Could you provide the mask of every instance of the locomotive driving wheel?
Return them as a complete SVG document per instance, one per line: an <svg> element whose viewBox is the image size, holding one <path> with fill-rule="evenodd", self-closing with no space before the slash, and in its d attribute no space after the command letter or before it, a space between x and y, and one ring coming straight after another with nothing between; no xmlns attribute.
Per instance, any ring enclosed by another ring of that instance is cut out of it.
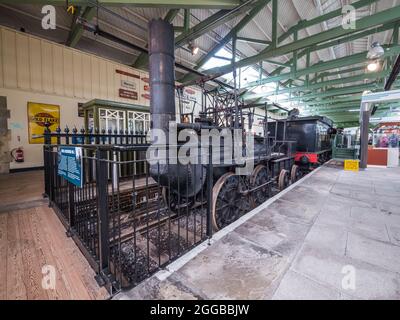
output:
<svg viewBox="0 0 400 320"><path fill-rule="evenodd" d="M172 192L169 192L167 187L163 187L162 190L162 196L165 203L172 212L177 213L183 209L185 209L188 207L190 208L193 204L193 200L191 199L187 199L184 197L180 197L175 193L171 191ZM184 212L186 211L181 211Z"/></svg>
<svg viewBox="0 0 400 320"><path fill-rule="evenodd" d="M300 179L301 177L301 172L298 166L297 165L293 165L291 169L291 173L290 178L291 182L293 183Z"/></svg>
<svg viewBox="0 0 400 320"><path fill-rule="evenodd" d="M278 179L278 187L280 191L284 190L289 184L289 174L287 170L283 169L280 172Z"/></svg>
<svg viewBox="0 0 400 320"><path fill-rule="evenodd" d="M245 186L245 184L241 177L231 172L228 172L219 178L213 188L212 211L212 221L214 230L218 230L228 225L236 220L251 209L249 198L245 193L241 192Z"/></svg>
<svg viewBox="0 0 400 320"><path fill-rule="evenodd" d="M252 175L251 176L251 186L252 188L256 188L268 182L269 180L269 174L268 169L266 166L262 165L258 165L253 171ZM268 184L255 190L252 195L253 207L256 207L261 204L270 197L271 193L271 186L272 185Z"/></svg>

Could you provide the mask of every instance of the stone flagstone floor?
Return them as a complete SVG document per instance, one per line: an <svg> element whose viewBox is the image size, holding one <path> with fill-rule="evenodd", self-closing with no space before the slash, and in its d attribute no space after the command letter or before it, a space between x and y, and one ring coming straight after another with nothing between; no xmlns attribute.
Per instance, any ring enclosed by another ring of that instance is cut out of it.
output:
<svg viewBox="0 0 400 320"><path fill-rule="evenodd" d="M178 268L174 265L148 279L133 289L116 295L115 299L400 299L400 168L384 168L372 167L360 172L348 172L332 166L324 166L264 208L256 209L258 212L249 219L232 230L225 231L223 236L216 234L216 240L195 256L192 252L188 262Z"/></svg>

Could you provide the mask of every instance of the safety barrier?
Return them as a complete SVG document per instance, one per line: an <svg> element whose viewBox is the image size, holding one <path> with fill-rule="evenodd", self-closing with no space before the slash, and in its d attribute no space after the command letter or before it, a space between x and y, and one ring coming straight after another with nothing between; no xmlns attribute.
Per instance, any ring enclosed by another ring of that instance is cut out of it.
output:
<svg viewBox="0 0 400 320"><path fill-rule="evenodd" d="M72 237L96 272L99 283L106 285L110 292L134 286L155 272L211 236L212 229L210 221L211 209L209 205L212 194L212 174L211 164L201 166L200 179L205 190L191 197L184 185L189 183L189 178L183 181L174 179L162 182L165 187L160 186L160 171L151 173L145 155L148 145L73 145L82 149L82 186L76 186L58 174L60 156L59 151L61 147L70 147L72 144L46 144L44 148L46 191L50 203L67 230L67 234ZM171 184L182 187L174 192ZM178 170L190 170L182 165L177 167Z"/></svg>

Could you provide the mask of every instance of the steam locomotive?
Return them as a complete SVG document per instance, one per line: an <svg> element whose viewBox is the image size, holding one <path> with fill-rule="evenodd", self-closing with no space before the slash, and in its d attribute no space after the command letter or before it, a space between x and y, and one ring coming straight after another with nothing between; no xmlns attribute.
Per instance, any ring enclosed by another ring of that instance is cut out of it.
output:
<svg viewBox="0 0 400 320"><path fill-rule="evenodd" d="M296 164L303 173L314 169L320 165L331 159L332 153L332 138L336 133L336 129L333 128L333 122L329 118L322 116L318 116L298 117L298 113L292 111L287 119L282 120L276 123L274 122L269 124L269 130L273 132L277 129L277 135L278 139L286 139L296 141L296 148L294 156L295 162Z"/></svg>
<svg viewBox="0 0 400 320"><path fill-rule="evenodd" d="M331 125L328 121L317 118L293 118L281 121L269 122L266 116L264 127L264 136L255 136L253 153L249 153L244 142L242 153L246 161L254 162L254 169L245 175L237 173L237 169L243 168L243 163L218 161L224 158L227 150L223 147L219 152L211 154L212 171L205 164L197 162L183 165L180 161L159 163L150 165L150 174L163 188L164 200L172 211L195 209L197 204L203 201L205 192L209 187L205 182L213 181L211 206L213 227L216 231L231 223L270 197L273 186L282 190L302 176L300 168L310 164L314 165L329 157L327 134ZM174 33L172 25L159 19L149 22L149 57L151 105L150 109L152 129L157 129L166 133L167 139L165 146L167 157L171 161L171 148L175 146L179 148L179 142L170 140L170 123L176 123L174 63ZM245 112L236 103L229 106L216 106L204 110L199 118L193 123L177 123L175 129L179 132L187 128L195 135L205 130L227 131L230 138L234 136L234 129L240 129L245 136ZM158 137L153 135L151 139L152 145L157 145Z"/></svg>

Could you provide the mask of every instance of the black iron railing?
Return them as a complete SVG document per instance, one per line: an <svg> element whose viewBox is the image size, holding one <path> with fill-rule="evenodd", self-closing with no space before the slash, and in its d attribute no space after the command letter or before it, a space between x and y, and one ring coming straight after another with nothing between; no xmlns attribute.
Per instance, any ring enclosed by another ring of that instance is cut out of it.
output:
<svg viewBox="0 0 400 320"><path fill-rule="evenodd" d="M83 154L83 187L77 187L58 175L59 147L72 145L46 144L44 148L46 192L50 204L58 215L66 228L98 275L99 281L105 284L110 291L133 286L211 236L211 226L212 168L211 164L201 166L201 182L205 188L195 196L190 196L186 193L188 189L175 193L171 185L183 185L190 180L175 181L163 181L164 188L158 183L160 172L153 172L151 176L145 155L148 145L112 145L80 144ZM182 166L178 166L178 170L187 170Z"/></svg>
<svg viewBox="0 0 400 320"><path fill-rule="evenodd" d="M45 179L45 192L52 206L67 230L68 235L72 237L96 272L99 282L106 285L110 292L124 288L132 287L203 241L212 237L213 185L213 167L218 167L218 163L212 160L218 153L213 153L213 145L203 149L197 146L202 159L208 159L204 165L174 165L170 167L172 158L165 159L169 174L165 173L165 164L150 167L146 153L149 147L144 135L135 135L120 138L118 133L111 136L105 134L68 132L59 132L51 133L47 130L45 134L44 157ZM82 184L78 188L58 174L59 156L60 148L75 146L82 149ZM284 141L276 141L271 146L272 152L283 155L273 160L268 160L268 170L272 175L270 183L275 183L282 169L289 171L293 163L293 157L284 155L291 154L291 144ZM242 193L245 200L261 187L251 188L249 177L243 177L244 182ZM227 165L221 164L221 169L227 170ZM257 163L261 163L263 159L255 158ZM262 194L262 199L269 195Z"/></svg>
<svg viewBox="0 0 400 320"><path fill-rule="evenodd" d="M75 145L79 144L112 145L142 145L147 144L147 132L140 131L116 130L112 130L110 129L106 131L105 129L99 130L98 128L86 130L82 127L79 131L75 126L72 130L67 126L62 130L59 126L55 132L50 132L48 124L44 132L44 136L45 144L71 144Z"/></svg>

